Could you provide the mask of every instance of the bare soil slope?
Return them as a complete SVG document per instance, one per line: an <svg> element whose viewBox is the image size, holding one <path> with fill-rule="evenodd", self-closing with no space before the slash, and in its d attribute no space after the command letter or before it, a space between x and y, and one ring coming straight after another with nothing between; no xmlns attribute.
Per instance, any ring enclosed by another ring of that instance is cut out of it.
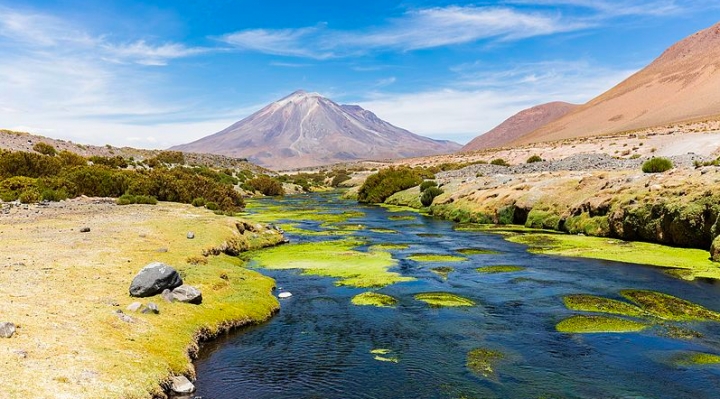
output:
<svg viewBox="0 0 720 399"><path fill-rule="evenodd" d="M523 144L613 133L686 121L720 118L720 23L694 34L672 46L651 64L608 91L565 116L517 140L512 144Z"/></svg>
<svg viewBox="0 0 720 399"><path fill-rule="evenodd" d="M552 102L533 107L522 111L512 116L493 129L475 138L462 148L460 152L468 152L491 148L502 147L512 142L517 140L539 128L560 118L567 114L577 107L577 105L563 102Z"/></svg>

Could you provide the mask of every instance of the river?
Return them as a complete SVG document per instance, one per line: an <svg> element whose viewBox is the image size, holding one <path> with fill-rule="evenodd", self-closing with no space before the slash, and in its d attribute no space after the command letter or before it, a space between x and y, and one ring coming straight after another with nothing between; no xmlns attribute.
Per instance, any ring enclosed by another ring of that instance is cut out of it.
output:
<svg viewBox="0 0 720 399"><path fill-rule="evenodd" d="M507 242L499 235L455 230L453 223L408 212L390 212L383 207L359 205L339 198L335 193L260 200L260 213L264 204L291 210L314 204L318 212L358 211L363 213L347 222L365 227L351 233L366 243L357 249L364 251L374 244L409 244L390 251L398 263L394 270L416 279L377 289L398 299L396 307L355 306L350 298L368 289L338 286L333 278L302 274L295 270L259 270L276 279L278 287L294 295L281 301L281 311L268 323L243 329L205 345L196 364L198 376L196 394L204 399L251 398L711 398L720 392L720 366L677 363L682 353L720 353L720 323L707 321L657 322L641 332L576 334L556 332L557 322L582 312L567 309L563 302L564 295L587 294L623 300L619 292L626 289L655 290L693 302L714 310L720 310L720 286L708 281L689 282L674 278L655 268L603 261L533 255L524 246ZM473 307L434 308L414 298L414 294L439 291L456 294L475 302ZM468 353L477 347L503 354L485 375L474 372L466 365ZM465 262L419 262L407 258L414 254L459 255L458 249L491 249L497 252L465 255ZM502 273L479 273L475 268L495 265L517 265L524 269ZM341 239L316 235L288 234L292 245L310 241ZM679 338L667 333L669 328L693 331L693 338ZM429 269L441 266L454 268L446 277ZM305 222L304 228L323 231L319 222Z"/></svg>

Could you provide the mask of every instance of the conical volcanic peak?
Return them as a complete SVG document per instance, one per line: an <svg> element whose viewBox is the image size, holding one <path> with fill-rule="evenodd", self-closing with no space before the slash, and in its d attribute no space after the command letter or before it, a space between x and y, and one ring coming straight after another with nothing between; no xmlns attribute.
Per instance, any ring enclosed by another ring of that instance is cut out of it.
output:
<svg viewBox="0 0 720 399"><path fill-rule="evenodd" d="M696 33L682 40L669 48L653 62L621 83L561 118L517 140L512 144L524 144L599 135L667 125L694 120L720 118L720 23Z"/></svg>
<svg viewBox="0 0 720 399"><path fill-rule="evenodd" d="M271 104L220 132L191 143L177 146L171 149L190 152L208 153L247 158L253 162L272 169L285 169L316 166L341 162L371 159L388 159L432 155L457 151L462 146L451 142L435 140L414 134L384 121L371 112L356 105L340 105L316 93L299 90Z"/></svg>

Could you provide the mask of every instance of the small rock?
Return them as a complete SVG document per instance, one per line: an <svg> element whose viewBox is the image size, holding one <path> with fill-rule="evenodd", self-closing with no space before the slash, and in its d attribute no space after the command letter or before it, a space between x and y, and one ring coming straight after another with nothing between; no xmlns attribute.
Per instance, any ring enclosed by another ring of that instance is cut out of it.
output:
<svg viewBox="0 0 720 399"><path fill-rule="evenodd" d="M80 230L81 233L86 233L91 231L92 230L88 227L82 227Z"/></svg>
<svg viewBox="0 0 720 399"><path fill-rule="evenodd" d="M142 313L147 314L159 314L160 312L158 306L154 303L151 302L150 304L149 302L146 308L142 310Z"/></svg>
<svg viewBox="0 0 720 399"><path fill-rule="evenodd" d="M18 357L23 359L27 358L28 354L28 352L24 350L15 350L12 352L18 356Z"/></svg>
<svg viewBox="0 0 720 399"><path fill-rule="evenodd" d="M183 285L176 288L172 291L172 296L174 300L181 302L195 304L200 304L202 301L202 296L201 291L194 287L189 285Z"/></svg>
<svg viewBox="0 0 720 399"><path fill-rule="evenodd" d="M168 249L166 248L159 248L155 251L161 253L167 253L168 251Z"/></svg>
<svg viewBox="0 0 720 399"><path fill-rule="evenodd" d="M195 391L195 386L184 376L175 376L171 378L171 390L176 393L181 394L187 394L191 393Z"/></svg>
<svg viewBox="0 0 720 399"><path fill-rule="evenodd" d="M190 231L192 232L188 232L186 236L188 240L189 239L194 239L195 237L195 236L194 232Z"/></svg>
<svg viewBox="0 0 720 399"><path fill-rule="evenodd" d="M14 334L16 330L16 328L15 324L8 322L0 322L0 338L11 338Z"/></svg>
<svg viewBox="0 0 720 399"><path fill-rule="evenodd" d="M143 307L143 304L140 302L134 302L129 305L126 308L127 311L136 312L140 311Z"/></svg>
<svg viewBox="0 0 720 399"><path fill-rule="evenodd" d="M173 289L182 285L183 281L175 269L168 265L158 262L153 262L144 267L135 277L130 286L130 295L136 297L148 297L160 293L165 289Z"/></svg>
<svg viewBox="0 0 720 399"><path fill-rule="evenodd" d="M279 294L278 297L282 299L292 297L292 293L288 292L283 292Z"/></svg>
<svg viewBox="0 0 720 399"><path fill-rule="evenodd" d="M135 319L134 319L130 316L123 313L122 310L117 310L114 312L123 322L130 323L135 323Z"/></svg>
<svg viewBox="0 0 720 399"><path fill-rule="evenodd" d="M165 289L161 294L164 300L170 303L174 302L174 298L170 289Z"/></svg>

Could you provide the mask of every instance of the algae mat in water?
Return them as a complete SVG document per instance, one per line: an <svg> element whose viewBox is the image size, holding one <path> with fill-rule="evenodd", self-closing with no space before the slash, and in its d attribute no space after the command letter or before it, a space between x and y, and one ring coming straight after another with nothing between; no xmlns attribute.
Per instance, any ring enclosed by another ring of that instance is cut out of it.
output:
<svg viewBox="0 0 720 399"><path fill-rule="evenodd" d="M556 325L557 332L572 333L612 333L637 332L645 329L650 326L642 322L620 318L607 316L596 316L576 315L563 320Z"/></svg>
<svg viewBox="0 0 720 399"><path fill-rule="evenodd" d="M474 306L475 304L472 300L453 294L445 292L430 292L426 293L415 294L415 299L424 302L433 307L455 307Z"/></svg>
<svg viewBox="0 0 720 399"><path fill-rule="evenodd" d="M504 356L501 352L482 348L477 348L467 353L467 367L474 373L487 378L493 376L495 373L494 369L496 363L504 358Z"/></svg>
<svg viewBox="0 0 720 399"><path fill-rule="evenodd" d="M613 314L635 317L640 317L645 315L642 309L634 305L622 301L591 295L576 294L563 297L563 301L566 307L571 310L590 312Z"/></svg>
<svg viewBox="0 0 720 399"><path fill-rule="evenodd" d="M397 299L389 295L373 292L364 292L353 297L351 301L354 305L363 306L389 307L393 307L398 303Z"/></svg>
<svg viewBox="0 0 720 399"><path fill-rule="evenodd" d="M412 260L418 262L459 262L466 261L467 258L456 256L451 255L429 254L414 254L407 257L407 259Z"/></svg>
<svg viewBox="0 0 720 399"><path fill-rule="evenodd" d="M378 250L363 252L353 249L365 243L359 241L351 240L339 240L285 245L253 253L250 257L255 261L257 266L269 269L301 269L304 273L308 274L338 278L337 285L360 287L381 287L400 282L415 280L388 270L397 264L389 252Z"/></svg>

